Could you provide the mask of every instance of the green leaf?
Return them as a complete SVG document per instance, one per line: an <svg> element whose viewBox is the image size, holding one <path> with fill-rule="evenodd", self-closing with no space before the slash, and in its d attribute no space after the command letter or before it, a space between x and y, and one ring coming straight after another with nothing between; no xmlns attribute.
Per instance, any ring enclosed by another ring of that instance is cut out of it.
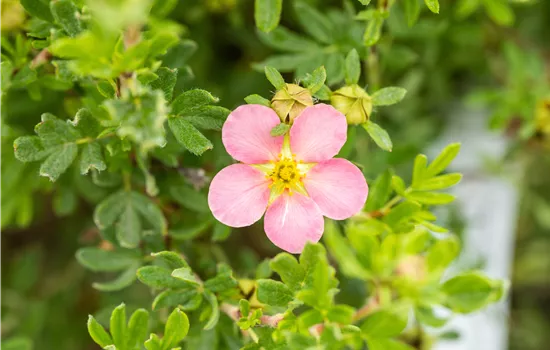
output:
<svg viewBox="0 0 550 350"><path fill-rule="evenodd" d="M468 313L483 308L489 303L494 301L494 293L501 295L501 285L476 272L467 272L460 275L456 276L445 282L441 288L442 292L446 295L446 303L453 311L461 313Z"/></svg>
<svg viewBox="0 0 550 350"><path fill-rule="evenodd" d="M392 105L397 103L401 101L405 96L407 92L405 89L398 87L387 87L381 89L377 91L371 96L372 100L372 104L375 106L383 106Z"/></svg>
<svg viewBox="0 0 550 350"><path fill-rule="evenodd" d="M27 12L33 16L37 17L48 22L53 22L54 20L49 7L44 1L38 0L21 0L20 2Z"/></svg>
<svg viewBox="0 0 550 350"><path fill-rule="evenodd" d="M290 125L289 125L285 123L280 123L271 129L270 134L270 135L274 137L281 136L285 135L290 129Z"/></svg>
<svg viewBox="0 0 550 350"><path fill-rule="evenodd" d="M181 185L179 186L174 186L170 187L170 193L174 199L176 201L183 206L188 209L197 212L202 213L206 213L210 212L208 205L207 199L205 194L198 191L188 186Z"/></svg>
<svg viewBox="0 0 550 350"><path fill-rule="evenodd" d="M148 350L162 350L162 342L158 336L156 334L152 333L151 335L150 333L150 337L144 344L145 348ZM109 349L107 350L111 350L113 349Z"/></svg>
<svg viewBox="0 0 550 350"><path fill-rule="evenodd" d="M33 350L33 341L27 337L11 336L6 340L5 338L1 343L2 349L7 350Z"/></svg>
<svg viewBox="0 0 550 350"><path fill-rule="evenodd" d="M363 41L366 46L371 46L377 43L381 37L382 27L384 23L384 19L378 16L369 20L366 27L363 38Z"/></svg>
<svg viewBox="0 0 550 350"><path fill-rule="evenodd" d="M323 87L327 77L327 74L324 66L321 66L313 71L312 73L305 76L302 81L303 84L313 95Z"/></svg>
<svg viewBox="0 0 550 350"><path fill-rule="evenodd" d="M253 94L246 97L244 99L247 104L257 104L262 105L267 107L271 107L271 105L270 101L257 94Z"/></svg>
<svg viewBox="0 0 550 350"><path fill-rule="evenodd" d="M226 271L218 273L214 278L207 279L204 283L204 287L209 290L213 293L218 293L226 291L235 288L238 284L237 280L233 277L231 270Z"/></svg>
<svg viewBox="0 0 550 350"><path fill-rule="evenodd" d="M171 113L178 115L186 115L196 108L207 105L216 103L220 100L212 95L212 94L205 90L197 89L193 89L184 92L174 99L171 105Z"/></svg>
<svg viewBox="0 0 550 350"><path fill-rule="evenodd" d="M223 107L217 106L203 106L197 108L190 113L185 119L194 126L198 128L209 130L216 130L220 131L224 123L231 111Z"/></svg>
<svg viewBox="0 0 550 350"><path fill-rule="evenodd" d="M231 227L225 225L219 222L215 222L214 224L212 237L212 241L215 242L222 242L226 240L229 236L230 235L232 230Z"/></svg>
<svg viewBox="0 0 550 350"><path fill-rule="evenodd" d="M277 90L281 90L285 88L286 84L282 76L276 68L269 66L265 66L264 68L266 77L269 81Z"/></svg>
<svg viewBox="0 0 550 350"><path fill-rule="evenodd" d="M357 84L359 80L361 72L361 65L360 58L356 50L357 49L352 49L348 54L345 61L345 81L347 85Z"/></svg>
<svg viewBox="0 0 550 350"><path fill-rule="evenodd" d="M42 142L39 137L35 136L23 136L16 139L13 146L14 147L15 157L19 160L23 162L29 162L41 160L47 156L49 152L44 149Z"/></svg>
<svg viewBox="0 0 550 350"><path fill-rule="evenodd" d="M459 183L462 178L462 174L457 173L448 174L434 177L426 180L423 180L415 185L413 180L412 188L416 190L423 191L442 190L453 186Z"/></svg>
<svg viewBox="0 0 550 350"><path fill-rule="evenodd" d="M302 1L296 1L294 7L297 18L303 29L313 37L319 41L326 44L330 44L332 40L333 27L328 18L326 17L317 10L306 3Z"/></svg>
<svg viewBox="0 0 550 350"><path fill-rule="evenodd" d="M393 339L371 337L367 337L368 350L415 350L415 348L409 345Z"/></svg>
<svg viewBox="0 0 550 350"><path fill-rule="evenodd" d="M270 266L272 270L276 272L280 276L282 281L291 289L295 291L299 289L305 277L305 271L303 267L299 264L295 257L287 253L281 253L276 256L270 262Z"/></svg>
<svg viewBox="0 0 550 350"><path fill-rule="evenodd" d="M127 332L126 315L125 304L123 303L115 308L111 314L109 330L113 339L115 345L118 349L122 349L126 346L127 338Z"/></svg>
<svg viewBox="0 0 550 350"><path fill-rule="evenodd" d="M207 322L203 328L204 330L208 330L212 329L217 325L220 315L220 313L217 299L215 295L210 292L206 291L204 294L204 296L207 301L210 305L211 309L210 316Z"/></svg>
<svg viewBox="0 0 550 350"><path fill-rule="evenodd" d="M427 157L423 154L420 154L416 156L414 163L412 181L412 183L413 189L415 185L417 185L422 182L425 177L427 161Z"/></svg>
<svg viewBox="0 0 550 350"><path fill-rule="evenodd" d="M182 267L172 271L171 276L183 281L188 285L193 287L195 286L199 286L200 284L192 270L188 267Z"/></svg>
<svg viewBox="0 0 550 350"><path fill-rule="evenodd" d="M138 216L137 212L129 202L126 207L122 213L116 225L116 236L118 241L122 247L127 248L135 248L139 245L141 237L141 233L142 229L140 220Z"/></svg>
<svg viewBox="0 0 550 350"><path fill-rule="evenodd" d="M80 264L89 269L97 272L101 271L108 272L124 270L135 264L140 258L130 252L114 251L108 251L93 247L87 247L85 248L80 248L76 253L76 258Z"/></svg>
<svg viewBox="0 0 550 350"><path fill-rule="evenodd" d="M391 152L393 145L391 140L387 132L377 124L369 120L366 123L362 124L363 127L378 146L384 150Z"/></svg>
<svg viewBox="0 0 550 350"><path fill-rule="evenodd" d="M100 144L95 142L84 145L81 153L80 164L80 173L83 175L88 174L90 169L95 169L98 171L104 171L107 167L104 160Z"/></svg>
<svg viewBox="0 0 550 350"><path fill-rule="evenodd" d="M400 195L404 195L405 189L405 184L403 179L398 176L394 175L393 177L392 175L392 188Z"/></svg>
<svg viewBox="0 0 550 350"><path fill-rule="evenodd" d="M457 155L460 150L460 143L455 143L449 145L443 149L439 155L432 161L428 167L426 174L427 177L432 177L439 174L449 166L449 165Z"/></svg>
<svg viewBox="0 0 550 350"><path fill-rule="evenodd" d="M158 259L164 262L168 267L169 268L174 270L175 269L182 267L188 267L187 263L181 255L175 252L171 251L164 251L156 253L151 253L151 256L155 257L155 259Z"/></svg>
<svg viewBox="0 0 550 350"><path fill-rule="evenodd" d="M510 26L514 23L515 17L514 13L508 1L504 0L483 0L482 2L486 10L489 17L496 23L503 26Z"/></svg>
<svg viewBox="0 0 550 350"><path fill-rule="evenodd" d="M418 0L405 0L404 5L405 13L409 27L411 27L417 22L420 12L420 8Z"/></svg>
<svg viewBox="0 0 550 350"><path fill-rule="evenodd" d="M57 180L61 174L63 174L73 162L76 157L78 152L78 148L76 144L72 143L68 143L63 146L59 147L55 153L50 155L42 164L39 171L39 175L42 176L48 177L52 182Z"/></svg>
<svg viewBox="0 0 550 350"><path fill-rule="evenodd" d="M150 287L159 289L164 288L185 288L190 286L189 283L180 279L172 277L171 271L165 268L158 266L146 266L141 268L137 272L137 276L140 281Z"/></svg>
<svg viewBox="0 0 550 350"><path fill-rule="evenodd" d="M169 307L173 307L177 306L183 310L188 311L196 310L200 305L202 301L202 295L195 289L187 289L181 290L175 289L169 289L157 295L153 302L152 306L153 310L157 310L163 308Z"/></svg>
<svg viewBox="0 0 550 350"><path fill-rule="evenodd" d="M383 219L384 222L393 227L395 227L405 220L407 220L413 216L416 213L421 210L421 206L414 202L408 201L404 201L393 207L390 211Z"/></svg>
<svg viewBox="0 0 550 350"><path fill-rule="evenodd" d="M255 6L254 15L256 26L262 31L266 33L270 32L278 26L280 20L282 9L282 0L255 0Z"/></svg>
<svg viewBox="0 0 550 350"><path fill-rule="evenodd" d="M77 111L74 120L70 122L82 136L86 136L91 138L95 138L103 130L99 122L92 114L88 109L82 108Z"/></svg>
<svg viewBox="0 0 550 350"><path fill-rule="evenodd" d="M213 148L212 143L197 129L189 122L183 118L179 117L168 118L169 126L177 141L188 150L195 155L200 155L206 151Z"/></svg>
<svg viewBox="0 0 550 350"><path fill-rule="evenodd" d="M172 100L173 92L177 79L178 69L172 69L165 67L161 67L155 72L158 76L158 78L150 83L150 86L154 89L158 89L163 91L165 99L168 103Z"/></svg>
<svg viewBox="0 0 550 350"><path fill-rule="evenodd" d="M50 2L50 9L56 22L60 24L61 26L69 36L73 37L79 34L82 30L80 19L80 14L75 4L70 0L58 0Z"/></svg>
<svg viewBox="0 0 550 350"><path fill-rule="evenodd" d="M399 335L405 328L407 324L407 310L400 311L389 309L387 310L379 310L369 315L365 320L361 326L361 330L366 336L384 338L393 337Z"/></svg>
<svg viewBox="0 0 550 350"><path fill-rule="evenodd" d="M131 266L125 271L122 273L115 279L111 281L102 283L96 282L92 284L93 288L102 291L108 292L113 291L117 291L125 288L131 285L136 279L136 273L141 264L136 263Z"/></svg>
<svg viewBox="0 0 550 350"><path fill-rule="evenodd" d="M171 349L177 346L186 336L189 330L189 326L190 326L188 318L186 314L177 308L173 310L173 311L168 318L165 328L164 336L162 340L162 349L165 350Z"/></svg>
<svg viewBox="0 0 550 350"><path fill-rule="evenodd" d="M306 53L319 50L319 46L313 41L299 35L283 27L279 26L268 34L259 32L259 37L262 42L268 46L277 50L291 52L306 52Z"/></svg>
<svg viewBox="0 0 550 350"><path fill-rule="evenodd" d="M387 169L386 171L378 176L374 182L369 187L369 193L367 201L365 205L365 211L370 212L382 208L386 203L389 199L391 192L392 173Z"/></svg>
<svg viewBox="0 0 550 350"><path fill-rule="evenodd" d="M87 325L88 331L91 337L99 346L103 348L114 343L111 337L99 323L95 319L92 315L89 315Z"/></svg>
<svg viewBox="0 0 550 350"><path fill-rule="evenodd" d="M417 191L413 191L406 194L405 197L413 201L416 201L422 204L429 205L442 205L450 203L455 200L455 196L446 193L426 192Z"/></svg>
<svg viewBox="0 0 550 350"><path fill-rule="evenodd" d="M431 12L438 14L439 12L440 7L439 2L438 0L424 0L425 3Z"/></svg>
<svg viewBox="0 0 550 350"><path fill-rule="evenodd" d="M327 313L327 318L329 321L338 323L343 325L347 325L352 323L354 312L355 314L355 309L348 305L341 304L333 306Z"/></svg>
<svg viewBox="0 0 550 350"><path fill-rule="evenodd" d="M433 327L441 327L447 323L448 319L446 318L441 318L436 315L433 308L420 306L415 309L415 316L419 323Z"/></svg>
<svg viewBox="0 0 550 350"><path fill-rule="evenodd" d="M148 331L149 315L148 311L144 309L137 309L132 315L129 320L128 325L128 341L127 343L128 349L135 349L136 347L140 347L147 338Z"/></svg>
<svg viewBox="0 0 550 350"><path fill-rule="evenodd" d="M291 289L281 282L265 279L261 279L257 281L258 290L257 288L258 298L259 301L268 305L273 306L287 307L290 302L294 299L294 294Z"/></svg>

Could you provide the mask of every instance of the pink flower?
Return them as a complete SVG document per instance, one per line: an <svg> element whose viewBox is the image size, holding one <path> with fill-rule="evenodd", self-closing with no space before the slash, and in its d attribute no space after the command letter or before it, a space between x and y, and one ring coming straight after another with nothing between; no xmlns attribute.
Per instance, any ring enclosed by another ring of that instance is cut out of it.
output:
<svg viewBox="0 0 550 350"><path fill-rule="evenodd" d="M316 242L320 240L324 229L323 215L332 219L340 220L348 218L361 210L367 198L368 186L362 173L357 167L347 160L334 157L345 143L347 136L347 125L345 116L328 104L319 104L306 108L295 121L289 132L284 136L274 137L270 136L270 130L281 122L273 109L260 105L242 105L230 114L222 129L222 139L228 154L244 164L235 164L222 169L211 182L208 197L209 206L215 218L228 226L237 227L249 226L259 220L265 212L264 228L269 239L277 246L291 253L298 253L302 251L307 241Z"/></svg>

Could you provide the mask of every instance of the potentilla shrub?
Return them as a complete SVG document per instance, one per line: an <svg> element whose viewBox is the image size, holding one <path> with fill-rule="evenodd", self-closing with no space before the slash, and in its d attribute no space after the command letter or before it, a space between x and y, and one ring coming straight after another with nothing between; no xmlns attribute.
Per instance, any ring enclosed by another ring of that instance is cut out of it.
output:
<svg viewBox="0 0 550 350"><path fill-rule="evenodd" d="M90 271L103 273L93 287L103 293L117 292L133 311L128 315L124 303L112 310L109 324L101 324L92 316L86 321L90 336L101 348L122 350L211 349L362 349L367 345L370 350L414 349L413 344L429 344L432 338L420 329L442 327L454 313L471 313L499 300L504 294L504 281L490 279L478 271L467 271L451 276L444 274L461 249L458 238L436 222L434 208L448 206L456 198L444 191L460 182L462 175L445 171L459 151L460 144L447 145L432 161L421 153L408 168L412 170L412 181L406 181L387 166L370 179L365 178L365 164L353 153L390 152L395 147L379 116L381 110L406 98L406 89L397 86L381 87L384 61L376 49L391 10L406 14L402 24L413 26L421 10L419 2L407 0L397 8L393 1L345 1L343 9L327 13L300 0L283 6L293 8L303 35L278 25L283 7L282 0L255 0L254 18L259 31L242 34L258 36L265 44L283 52L255 65L272 85L272 95L248 94L240 106L230 109L209 91L194 86L188 60L198 47L188 29L168 15L186 9L176 1L21 0L27 15L22 32L3 38L2 93L25 90L42 114L31 135L25 135L8 120L2 120L6 137L13 141L15 170L27 166L25 176L13 180L19 192L2 220L24 226L33 219L28 210L34 191L54 191L53 208L60 217L74 212L79 197L93 207L93 221L101 239L76 251L76 259ZM242 269L243 247L258 244L257 252L267 258ZM135 302L129 291L138 283L151 289L143 306ZM339 294L341 279L363 290L360 299ZM253 225L254 244L242 238L246 230L232 230ZM231 2L203 5L211 11L222 11ZM425 0L430 11L439 13L438 0ZM61 95L63 104L47 104L52 95ZM3 109L13 108L11 99L3 99ZM86 319L73 321L85 327Z"/></svg>

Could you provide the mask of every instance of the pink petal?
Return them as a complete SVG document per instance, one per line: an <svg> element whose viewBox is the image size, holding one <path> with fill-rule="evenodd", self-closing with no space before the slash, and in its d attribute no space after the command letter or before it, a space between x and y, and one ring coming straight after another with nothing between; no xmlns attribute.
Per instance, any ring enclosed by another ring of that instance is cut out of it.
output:
<svg viewBox="0 0 550 350"><path fill-rule="evenodd" d="M264 225L265 231L269 239L277 246L282 249L291 253L300 253L303 249L307 241L318 242L322 235L324 228L324 223L322 215L317 206L310 198L298 193L291 195L287 192L281 195L271 204L267 210L264 221Z"/></svg>
<svg viewBox="0 0 550 350"><path fill-rule="evenodd" d="M359 212L364 205L368 194L368 186L362 173L357 167L347 160L338 158L334 158L317 164L307 173L303 181L306 189L311 199L317 204L323 215L336 220L340 220L345 219Z"/></svg>
<svg viewBox="0 0 550 350"><path fill-rule="evenodd" d="M248 165L242 164L235 164L222 169L213 179L210 186L208 196L208 204L215 218L226 225L233 227L242 227L251 225L260 219L265 211L268 202L270 191L269 186L269 181L262 172Z"/></svg>
<svg viewBox="0 0 550 350"><path fill-rule="evenodd" d="M270 108L260 105L248 104L250 105L243 105L234 110L228 117L222 128L222 139L227 152L235 159L242 162L251 164L258 163L266 163L272 160L277 160L282 147L283 140L283 136L273 137L270 134L271 129L280 123L280 120L276 113Z"/></svg>
<svg viewBox="0 0 550 350"><path fill-rule="evenodd" d="M306 108L295 121L290 131L290 144L292 153L296 155L296 159L306 162L318 162L330 159L337 154L344 144L347 137L347 124L345 116L330 105L322 104L318 104Z"/></svg>

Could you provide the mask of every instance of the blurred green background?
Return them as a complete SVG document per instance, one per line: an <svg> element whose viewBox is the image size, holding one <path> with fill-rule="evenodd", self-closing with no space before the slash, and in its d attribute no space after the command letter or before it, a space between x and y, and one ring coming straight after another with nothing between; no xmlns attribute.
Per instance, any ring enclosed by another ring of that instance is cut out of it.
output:
<svg viewBox="0 0 550 350"><path fill-rule="evenodd" d="M389 166L406 177L415 155L428 147L439 135L452 116L457 104L487 108L486 127L509 137L509 148L503 163L486 165L495 173L514 182L519 192L517 231L511 292L510 349L532 350L547 349L550 339L550 284L550 158L548 151L550 144L550 0L511 2L514 18L488 0L441 1L441 13L436 16L424 9L417 24L409 29L399 6L395 7L386 23L383 36L376 48L379 59L376 77L369 77L370 84L403 86L408 90L407 98L398 105L379 111L374 118L392 134L395 147L392 154L377 150L368 143L366 134L357 132L356 146L351 152L352 158L363 165L369 181ZM100 319L123 299L129 305L146 306L149 301L148 289L136 282L128 291L101 294L90 286L97 278L78 264L73 254L82 246L102 243L92 220L93 204L105 195L96 189L90 191L89 179L68 173L56 188L45 178L37 176L38 164L22 164L13 157L12 142L18 136L31 133L42 112L52 112L64 117L70 100L62 93L44 89L41 100L33 100L25 89L11 89L2 98L2 339L12 339L13 349L23 349L28 340L33 340L36 349L95 349L85 327L87 314L95 314ZM185 36L199 45L190 62L195 77L181 88L201 87L220 97L222 105L231 109L243 103L244 96L255 93L271 98L272 88L255 64L266 60L284 72L288 82L313 66L324 64L338 70L338 59L322 58L318 52L298 55L279 50L257 32L254 25L252 0L181 0L169 17L185 27ZM358 1L308 1L328 14L341 31L334 46L344 54L361 39L364 24L353 20L351 10L360 8ZM236 230L223 247L227 252L238 247L242 252L238 258L243 270L274 253L255 238L254 229ZM25 41L26 15L18 1L2 0L2 52L5 44ZM285 0L281 25L308 37L297 23L290 0ZM468 224L455 209L447 222L458 233ZM217 153L204 156L215 159ZM189 164L197 161L191 156ZM77 188L76 195L70 189Z"/></svg>

